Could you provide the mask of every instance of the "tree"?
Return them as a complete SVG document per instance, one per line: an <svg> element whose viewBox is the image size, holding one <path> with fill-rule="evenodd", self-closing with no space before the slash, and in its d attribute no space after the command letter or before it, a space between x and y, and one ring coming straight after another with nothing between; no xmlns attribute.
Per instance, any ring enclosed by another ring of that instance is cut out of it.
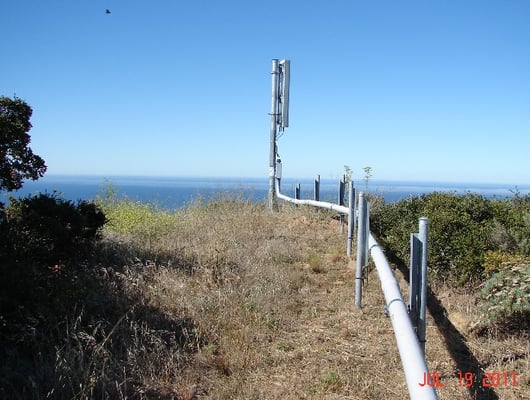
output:
<svg viewBox="0 0 530 400"><path fill-rule="evenodd" d="M0 99L0 190L6 190L10 191L19 189L22 187L24 179L36 180L43 176L47 168L43 159L39 156L33 153L29 145L31 139L28 133L32 126L30 120L32 113L32 108L24 101L16 97L13 99L1 96Z"/></svg>

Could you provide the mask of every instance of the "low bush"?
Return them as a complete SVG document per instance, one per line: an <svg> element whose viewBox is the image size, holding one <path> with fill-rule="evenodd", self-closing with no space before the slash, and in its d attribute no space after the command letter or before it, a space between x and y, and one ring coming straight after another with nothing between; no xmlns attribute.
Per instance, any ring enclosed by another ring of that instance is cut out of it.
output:
<svg viewBox="0 0 530 400"><path fill-rule="evenodd" d="M84 266L83 259L87 257L105 222L105 216L97 205L80 200L77 204L60 198L57 194L43 194L17 199L11 199L10 204L3 209L0 225L0 270L2 295L0 301L3 310L10 305L32 304L36 298L42 303L46 303L46 299L52 300L58 293L71 292L78 270Z"/></svg>
<svg viewBox="0 0 530 400"><path fill-rule="evenodd" d="M16 199L12 198L9 205L5 210L5 219L2 223L4 238L4 254L19 260L29 260L49 265L70 260L83 253L98 235L101 228L105 222L105 217L102 211L93 203L82 201L75 203L59 198L57 194L52 194L40 194L35 196Z"/></svg>
<svg viewBox="0 0 530 400"><path fill-rule="evenodd" d="M177 222L173 214L168 211L160 209L150 204L134 201L126 198L122 199L104 198L106 199L100 199L99 204L104 211L108 220L107 227L111 230L120 234L141 235L148 238L155 239L166 231L166 229Z"/></svg>
<svg viewBox="0 0 530 400"><path fill-rule="evenodd" d="M498 335L504 336L505 334L530 333L530 264L518 264L506 268L496 273L484 283L482 288L478 295L478 301L481 306L481 313L477 321L471 329L479 334Z"/></svg>
<svg viewBox="0 0 530 400"><path fill-rule="evenodd" d="M497 250L498 251L487 251L485 255L484 268L484 272L487 276L493 273L507 269L516 265L525 264L530 264L530 256L524 256L518 253L512 254Z"/></svg>
<svg viewBox="0 0 530 400"><path fill-rule="evenodd" d="M524 256L530 254L528 243L530 231L530 200L528 196L524 197L516 195L513 199L497 200L490 200L479 195L470 193L463 195L436 192L409 198L396 203L382 204L372 208L371 217L371 229L384 245L390 256L403 262L408 262L410 233L417 231L418 218L423 217L429 218L429 269L434 275L454 280L462 284L480 276L484 271L485 255L490 251L516 252Z"/></svg>

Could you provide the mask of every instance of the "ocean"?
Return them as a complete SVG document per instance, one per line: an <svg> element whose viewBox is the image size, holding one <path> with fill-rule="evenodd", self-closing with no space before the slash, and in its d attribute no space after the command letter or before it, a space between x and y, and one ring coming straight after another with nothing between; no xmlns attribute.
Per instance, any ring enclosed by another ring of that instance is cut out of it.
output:
<svg viewBox="0 0 530 400"><path fill-rule="evenodd" d="M6 202L10 196L19 197L45 192L51 193L55 191L62 197L68 200L91 200L103 195L110 189L116 192L119 197L124 197L136 201L151 203L167 209L177 209L185 207L198 199L208 201L225 194L234 195L257 202L266 202L268 190L268 177L256 178L182 177L88 176L47 175L36 181L27 181L21 190L9 193L1 192L0 201ZM386 202L396 202L412 196L438 191L462 194L469 192L479 194L489 198L503 199L512 196L517 192L522 195L530 194L530 185L520 185L469 183L449 183L370 180L366 188L365 182L361 181L354 183L357 190L383 196ZM294 197L295 186L300 182L302 199L313 199L313 179L282 179L281 188L282 193ZM339 180L321 179L320 186L320 199L324 201L338 202Z"/></svg>

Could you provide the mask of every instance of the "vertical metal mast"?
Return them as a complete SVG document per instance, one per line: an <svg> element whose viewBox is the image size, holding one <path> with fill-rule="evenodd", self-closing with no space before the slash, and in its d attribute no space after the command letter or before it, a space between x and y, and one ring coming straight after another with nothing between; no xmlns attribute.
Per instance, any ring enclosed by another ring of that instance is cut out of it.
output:
<svg viewBox="0 0 530 400"><path fill-rule="evenodd" d="M272 86L271 109L270 115L271 119L270 136L269 180L268 207L271 212L276 208L276 193L275 186L277 177L277 163L279 162L277 154L277 143L276 143L278 127L283 131L289 124L289 96L290 74L290 60L284 60L272 59Z"/></svg>
<svg viewBox="0 0 530 400"><path fill-rule="evenodd" d="M270 146L269 169L269 181L268 204L269 211L274 211L276 204L275 180L276 178L276 155L277 151L276 147L277 125L278 103L278 94L279 74L278 59L272 59L272 88L271 109L270 116L271 120L270 127Z"/></svg>

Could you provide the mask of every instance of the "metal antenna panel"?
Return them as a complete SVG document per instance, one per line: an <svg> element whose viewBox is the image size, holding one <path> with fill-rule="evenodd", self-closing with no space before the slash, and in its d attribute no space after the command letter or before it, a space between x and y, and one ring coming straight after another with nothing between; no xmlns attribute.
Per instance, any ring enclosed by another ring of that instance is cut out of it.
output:
<svg viewBox="0 0 530 400"><path fill-rule="evenodd" d="M280 108L279 125L281 129L289 126L289 97L290 75L290 60L284 60L279 61L280 74L279 97Z"/></svg>

